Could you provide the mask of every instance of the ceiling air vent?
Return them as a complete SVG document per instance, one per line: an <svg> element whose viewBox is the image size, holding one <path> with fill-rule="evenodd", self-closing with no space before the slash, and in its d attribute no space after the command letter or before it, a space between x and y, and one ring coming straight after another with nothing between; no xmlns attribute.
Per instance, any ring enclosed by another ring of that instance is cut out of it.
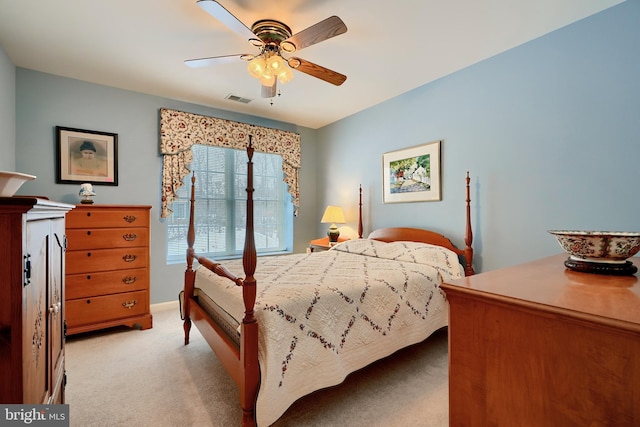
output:
<svg viewBox="0 0 640 427"><path fill-rule="evenodd" d="M230 94L225 97L225 99L247 104L251 102L253 100L251 99L245 98L231 94Z"/></svg>

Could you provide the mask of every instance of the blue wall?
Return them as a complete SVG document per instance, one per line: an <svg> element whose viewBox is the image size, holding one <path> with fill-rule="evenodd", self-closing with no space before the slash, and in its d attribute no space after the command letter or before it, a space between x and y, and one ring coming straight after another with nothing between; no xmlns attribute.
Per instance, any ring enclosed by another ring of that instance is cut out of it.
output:
<svg viewBox="0 0 640 427"><path fill-rule="evenodd" d="M166 265L166 226L160 215L161 156L159 152L159 110L164 107L301 133L303 164L299 184L310 190L301 199L300 215L294 219L294 251L304 251L311 239L315 238L316 207L315 202L315 167L316 131L288 124L108 87L18 68L16 74L17 109L16 156L15 165L17 171L36 175L37 179L23 185L18 194L42 195L51 199L73 204L79 202L79 185L55 184L55 127L60 126L118 133L119 186L94 186L96 193L95 202L99 204L136 204L152 206L151 217L151 303L175 300L183 283L184 264Z"/></svg>
<svg viewBox="0 0 640 427"><path fill-rule="evenodd" d="M410 226L431 228L451 236L457 245L463 243L466 170L471 171L474 236L478 270L485 271L561 252L548 230L558 228L640 230L637 212L640 208L634 189L640 175L635 161L640 155L640 28L640 1L632 0L316 131L296 126L72 80L8 66L0 49L0 90L12 92L15 80L15 170L38 175L38 179L25 185L21 194L41 194L57 200L77 202L77 186L54 184L54 127L58 125L119 133L120 186L98 188L97 203L131 203L152 205L152 303L174 300L181 287L184 266L164 265L165 229L159 218L159 191L161 160L158 151L158 109L165 107L300 132L302 136L301 215L295 221L295 251L302 251L307 241L325 234L326 226L318 222L325 204L339 204L345 207L349 227L357 226L357 186L363 184L366 231L385 226ZM425 143L442 139L442 202L382 204L382 154ZM11 139L10 122L1 135Z"/></svg>
<svg viewBox="0 0 640 427"><path fill-rule="evenodd" d="M16 119L15 104L16 100L15 79L16 74L14 66L3 50L0 47L0 170L7 171L15 171L15 149Z"/></svg>
<svg viewBox="0 0 640 427"><path fill-rule="evenodd" d="M456 244L463 244L464 223L465 173L469 170L472 178L472 218L478 267L484 271L562 252L548 229L582 229L640 231L640 200L635 189L640 177L640 27L640 1L632 0L617 6L326 127L319 131L318 205L323 206L346 181L348 189L362 182L366 196L367 230L393 225L432 228L453 237ZM388 204L382 202L382 153L435 141L442 140L443 200L439 202ZM336 203L352 203L346 193Z"/></svg>

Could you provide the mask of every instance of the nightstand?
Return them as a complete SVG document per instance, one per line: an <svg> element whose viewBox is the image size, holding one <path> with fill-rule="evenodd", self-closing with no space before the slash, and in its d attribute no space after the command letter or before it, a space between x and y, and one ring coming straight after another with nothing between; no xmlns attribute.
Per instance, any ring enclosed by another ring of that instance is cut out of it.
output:
<svg viewBox="0 0 640 427"><path fill-rule="evenodd" d="M316 252L329 250L332 246L337 243L330 244L329 237L322 238L313 240L309 242L309 248L310 252ZM338 243L348 240L347 238L342 238L338 237Z"/></svg>

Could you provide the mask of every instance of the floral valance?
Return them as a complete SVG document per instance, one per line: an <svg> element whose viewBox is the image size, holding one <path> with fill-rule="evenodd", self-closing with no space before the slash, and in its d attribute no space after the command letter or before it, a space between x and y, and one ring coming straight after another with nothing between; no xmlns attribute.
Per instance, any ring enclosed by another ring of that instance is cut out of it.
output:
<svg viewBox="0 0 640 427"><path fill-rule="evenodd" d="M193 159L191 147L195 144L224 147L245 150L251 133L253 146L256 151L281 155L283 159L284 180L288 185L288 190L292 197L295 213L299 207L299 196L298 175L301 163L300 142L300 135L295 133L206 116L167 109L161 109L160 131L161 149L163 156L162 185L162 218L171 215L170 205L176 197L176 192L183 184L184 177L190 172L188 166Z"/></svg>

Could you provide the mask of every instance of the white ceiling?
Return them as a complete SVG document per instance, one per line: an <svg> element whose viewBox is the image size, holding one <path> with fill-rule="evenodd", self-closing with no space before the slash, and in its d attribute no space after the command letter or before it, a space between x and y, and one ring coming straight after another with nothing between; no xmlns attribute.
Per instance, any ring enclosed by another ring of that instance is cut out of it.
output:
<svg viewBox="0 0 640 427"><path fill-rule="evenodd" d="M54 0L38 1L0 0L0 45L16 66L100 84L278 120L313 128L321 127L617 4L620 0L411 0L381 1L359 0L219 0L222 5L249 27L259 19L271 18L284 22L296 33L332 15L340 16L348 28L348 32L295 53L299 57L347 75L347 81L341 86L335 86L294 70L294 79L286 85L278 85L282 95L272 100L260 98L260 83L248 75L245 62L240 60L208 68L192 69L183 64L186 59L256 52L245 40L198 7L195 0ZM225 99L230 94L252 99L248 105Z"/></svg>

